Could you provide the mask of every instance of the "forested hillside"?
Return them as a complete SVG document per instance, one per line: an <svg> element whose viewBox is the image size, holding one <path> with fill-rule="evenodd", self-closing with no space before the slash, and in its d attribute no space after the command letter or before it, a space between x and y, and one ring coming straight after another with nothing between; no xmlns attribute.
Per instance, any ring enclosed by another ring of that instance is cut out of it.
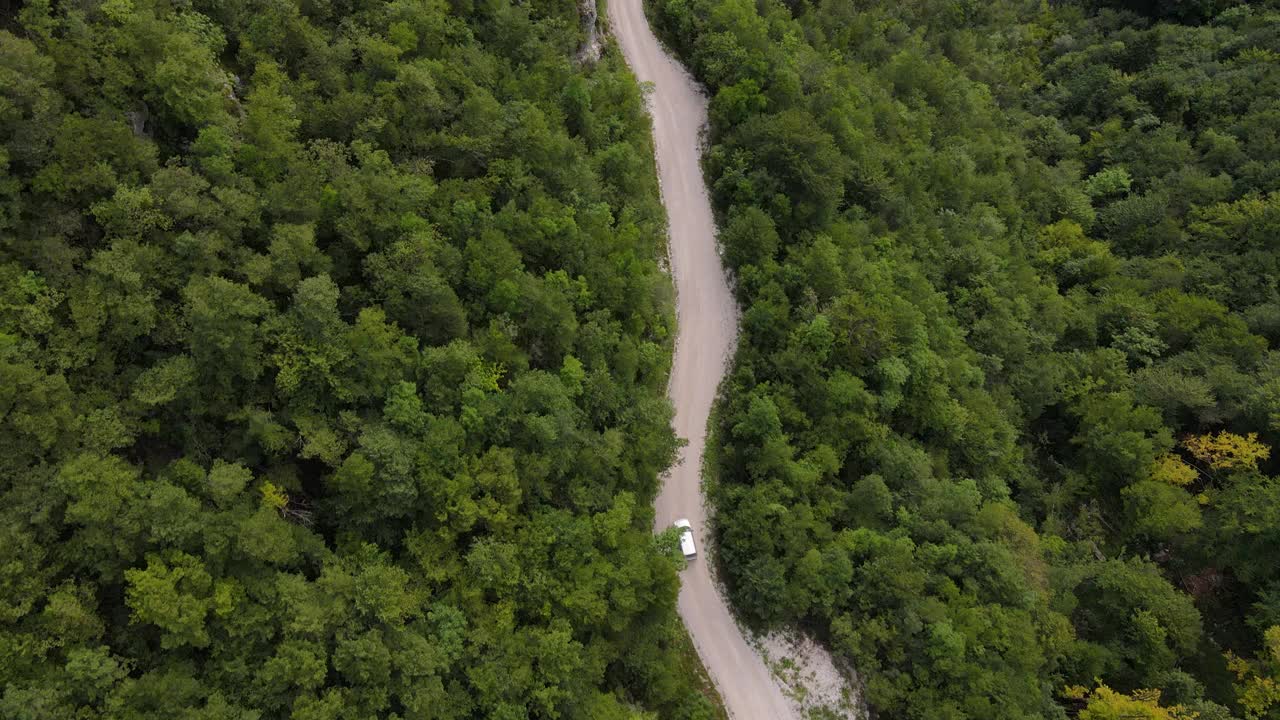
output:
<svg viewBox="0 0 1280 720"><path fill-rule="evenodd" d="M878 717L928 720L1054 718L1279 718L1280 693L1280 457L1280 237L1280 15L1273 3L803 0L654 0L652 18L711 92L711 146L705 165L721 224L721 240L744 310L740 348L720 411L713 494L721 563L737 608L758 626L800 621L858 668Z"/></svg>
<svg viewBox="0 0 1280 720"><path fill-rule="evenodd" d="M193 0L28 1L0 3L0 716L9 720L128 719L582 718L707 717L708 705L672 660L677 582L673 545L653 540L651 500L676 447L665 390L672 326L669 282L660 270L664 230L641 91L612 49L592 68L574 63L583 32L573 0L444 0L256 2Z"/></svg>

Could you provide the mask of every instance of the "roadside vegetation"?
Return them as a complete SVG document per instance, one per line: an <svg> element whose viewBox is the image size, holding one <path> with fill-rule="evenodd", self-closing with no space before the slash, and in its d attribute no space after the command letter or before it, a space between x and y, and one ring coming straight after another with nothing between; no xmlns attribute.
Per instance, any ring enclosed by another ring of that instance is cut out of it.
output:
<svg viewBox="0 0 1280 720"><path fill-rule="evenodd" d="M670 282L660 270L665 233L641 91L613 48L588 67L574 62L583 35L573 1L444 0L259 2L124 0L57 2L0 3L0 717L16 720L208 720L404 718L716 718L674 612L678 557L650 533L657 478L676 451L665 392L673 327Z"/></svg>
<svg viewBox="0 0 1280 720"><path fill-rule="evenodd" d="M1280 14L1271 3L967 2L655 0L649 9L657 27L710 90L711 131L705 167L743 314L739 351L718 418L713 491L720 558L735 606L758 627L800 622L856 666L879 717L927 720L1054 718L1280 718L1280 456L1280 228Z"/></svg>

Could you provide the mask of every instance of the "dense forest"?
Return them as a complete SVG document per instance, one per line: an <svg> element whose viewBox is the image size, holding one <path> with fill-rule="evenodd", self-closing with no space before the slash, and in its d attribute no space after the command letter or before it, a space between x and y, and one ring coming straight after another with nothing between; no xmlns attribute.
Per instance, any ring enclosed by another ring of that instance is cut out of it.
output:
<svg viewBox="0 0 1280 720"><path fill-rule="evenodd" d="M857 668L876 716L925 720L1280 718L1280 478L1280 255L1280 10L1274 3L996 0L654 0L652 21L711 93L710 147L704 163L743 314L740 349L719 410L711 483L720 561L735 605L756 626L801 623Z"/></svg>
<svg viewBox="0 0 1280 720"><path fill-rule="evenodd" d="M641 90L613 48L588 66L575 61L584 32L573 0L312 0L272 2L193 0L31 1L0 3L0 716L9 720L168 720L710 717L710 706L673 656L683 637L674 613L678 564L673 537L651 534L657 477L676 451L665 390L673 325L670 282L661 269L665 231Z"/></svg>

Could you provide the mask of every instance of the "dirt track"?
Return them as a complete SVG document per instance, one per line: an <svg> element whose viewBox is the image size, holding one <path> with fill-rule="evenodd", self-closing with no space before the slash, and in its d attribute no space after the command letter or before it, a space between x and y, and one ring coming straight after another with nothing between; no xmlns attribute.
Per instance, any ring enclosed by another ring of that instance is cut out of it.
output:
<svg viewBox="0 0 1280 720"><path fill-rule="evenodd" d="M699 163L699 133L706 120L707 100L683 68L666 54L649 28L640 0L608 0L612 26L627 61L639 80L655 83L650 102L662 196L669 217L671 265L677 292L678 333L669 392L675 406L675 430L689 442L676 466L670 472L656 501L656 525L661 530L682 516L692 521L701 555L708 548L706 515L700 485L700 470L709 412L736 339L737 313L716 249L713 218ZM678 609L708 670L733 718L739 720L799 718L766 666L738 628L710 576L705 557L699 557L683 573Z"/></svg>

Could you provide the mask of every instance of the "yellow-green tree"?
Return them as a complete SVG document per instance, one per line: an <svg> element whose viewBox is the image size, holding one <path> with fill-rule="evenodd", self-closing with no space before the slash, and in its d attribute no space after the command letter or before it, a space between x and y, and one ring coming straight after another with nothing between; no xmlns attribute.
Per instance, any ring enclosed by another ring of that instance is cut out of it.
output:
<svg viewBox="0 0 1280 720"><path fill-rule="evenodd" d="M1082 701L1086 703L1078 716L1079 720L1194 720L1196 714L1179 705L1164 707L1159 704L1161 694L1159 690L1149 689L1136 690L1130 694L1119 693L1102 684L1091 692L1080 686L1067 687L1062 694L1069 700Z"/></svg>
<svg viewBox="0 0 1280 720"><path fill-rule="evenodd" d="M1191 484L1198 476L1198 472L1175 454L1170 453L1157 458L1151 469L1151 479L1177 486L1184 487Z"/></svg>
<svg viewBox="0 0 1280 720"><path fill-rule="evenodd" d="M1183 440L1183 445L1200 461L1206 463L1214 470L1227 470L1241 468L1256 468L1259 461L1269 459L1271 449L1258 440L1257 433L1249 433L1243 436L1224 431L1215 434L1195 435L1189 436Z"/></svg>
<svg viewBox="0 0 1280 720"><path fill-rule="evenodd" d="M1247 720L1266 720L1280 717L1280 624L1269 628L1264 634L1264 644L1263 657L1250 661L1230 653L1226 654L1229 669L1237 675L1235 686L1238 700Z"/></svg>

